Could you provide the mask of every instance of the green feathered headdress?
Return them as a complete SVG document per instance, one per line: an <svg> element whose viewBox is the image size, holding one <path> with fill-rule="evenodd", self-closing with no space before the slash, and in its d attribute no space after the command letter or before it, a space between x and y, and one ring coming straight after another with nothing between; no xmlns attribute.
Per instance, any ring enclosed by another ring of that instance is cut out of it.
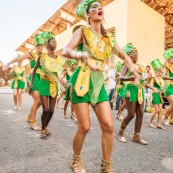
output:
<svg viewBox="0 0 173 173"><path fill-rule="evenodd" d="M167 60L168 60L173 57L173 48L169 48L169 49L165 51L163 55L166 61Z"/></svg>
<svg viewBox="0 0 173 173"><path fill-rule="evenodd" d="M56 37L54 35L53 33L49 31L44 31L46 32L42 32L42 36L44 40L44 44L46 45L48 40Z"/></svg>
<svg viewBox="0 0 173 173"><path fill-rule="evenodd" d="M162 68L163 68L163 66L160 61L159 59L156 59L152 61L151 64L152 67L154 71L158 70Z"/></svg>
<svg viewBox="0 0 173 173"><path fill-rule="evenodd" d="M76 10L76 15L80 18L86 21L87 21L87 13L86 13L89 8L91 4L91 3L96 2L98 2L98 0L82 0L80 4L78 6Z"/></svg>
<svg viewBox="0 0 173 173"><path fill-rule="evenodd" d="M129 54L132 50L136 50L137 51L136 47L131 43L127 43L129 44L125 44L127 45L123 47L123 52L127 54Z"/></svg>
<svg viewBox="0 0 173 173"><path fill-rule="evenodd" d="M42 36L42 33L38 33L40 34L36 34L34 37L35 45L44 44L44 40Z"/></svg>

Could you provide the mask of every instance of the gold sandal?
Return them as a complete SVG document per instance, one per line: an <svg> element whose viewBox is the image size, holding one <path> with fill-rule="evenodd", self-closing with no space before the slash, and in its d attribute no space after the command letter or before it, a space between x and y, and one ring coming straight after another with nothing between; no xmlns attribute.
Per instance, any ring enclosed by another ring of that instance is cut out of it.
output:
<svg viewBox="0 0 173 173"><path fill-rule="evenodd" d="M26 118L26 122L30 123L31 119L30 115L28 114Z"/></svg>
<svg viewBox="0 0 173 173"><path fill-rule="evenodd" d="M73 168L74 173L87 173L85 169L82 164L81 157L80 155L76 156L78 155L73 155L73 159L71 165L72 170Z"/></svg>
<svg viewBox="0 0 173 173"><path fill-rule="evenodd" d="M112 170L111 166L111 162L109 161L107 161L103 159L102 158L101 171L99 172L104 173L116 173Z"/></svg>
<svg viewBox="0 0 173 173"><path fill-rule="evenodd" d="M51 134L48 130L46 126L45 128L45 132L47 136L51 136Z"/></svg>
<svg viewBox="0 0 173 173"><path fill-rule="evenodd" d="M47 139L46 131L44 130L42 130L40 136L41 139Z"/></svg>
<svg viewBox="0 0 173 173"><path fill-rule="evenodd" d="M117 115L117 119L120 121L124 120L123 119L122 112L120 111Z"/></svg>
<svg viewBox="0 0 173 173"><path fill-rule="evenodd" d="M126 137L123 137L123 134L126 127L126 124L122 121L120 129L118 133L117 134L117 139L121 142L126 143L127 142L125 138ZM120 135L121 133L122 135Z"/></svg>
<svg viewBox="0 0 173 173"><path fill-rule="evenodd" d="M142 139L141 139L139 135L141 134L139 133L134 133L136 134L132 134L130 135L132 139L132 141L143 145L148 145L148 142Z"/></svg>
<svg viewBox="0 0 173 173"><path fill-rule="evenodd" d="M30 128L33 130L37 131L41 131L42 130L41 127L39 127L36 121L37 120L31 120L30 123Z"/></svg>

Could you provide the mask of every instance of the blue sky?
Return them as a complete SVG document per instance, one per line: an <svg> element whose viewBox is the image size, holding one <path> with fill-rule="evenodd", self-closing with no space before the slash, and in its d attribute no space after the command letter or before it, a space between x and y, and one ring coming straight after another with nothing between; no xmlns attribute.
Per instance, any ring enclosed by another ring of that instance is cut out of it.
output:
<svg viewBox="0 0 173 173"><path fill-rule="evenodd" d="M60 6L66 2L66 0L0 0L0 19L1 23L0 28L0 61L2 61L5 63L9 62L13 58L18 55L15 51L20 45L22 43L39 27L50 17L54 14L54 13Z"/></svg>

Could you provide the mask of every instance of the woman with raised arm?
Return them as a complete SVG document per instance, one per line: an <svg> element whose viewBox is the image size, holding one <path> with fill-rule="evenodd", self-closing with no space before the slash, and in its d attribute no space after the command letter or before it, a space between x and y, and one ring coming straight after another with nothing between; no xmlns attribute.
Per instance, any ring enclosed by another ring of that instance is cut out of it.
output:
<svg viewBox="0 0 173 173"><path fill-rule="evenodd" d="M36 119L36 115L37 111L41 104L39 92L39 87L40 73L40 69L38 69L35 76L33 86L33 91L34 92L30 93L34 101L33 105L31 106L29 115L27 115L26 121L30 123L31 130L32 129L37 131L42 129L37 125ZM4 70L7 70L12 63L13 65L13 63L28 59L30 62L31 73L32 73L33 68L34 69L36 62L38 58L38 54L42 52L44 48L44 41L41 36L41 34L38 34L34 36L35 46L36 44L35 48L36 52L30 52L20 57L15 58L8 63L6 64L8 65L4 66ZM31 79L31 75L30 73L30 75L28 79L28 83Z"/></svg>
<svg viewBox="0 0 173 173"><path fill-rule="evenodd" d="M165 117L164 118L163 123L168 126L173 125L173 48L169 48L171 49L166 50L163 55L166 61L164 65L166 69L166 74L167 75L163 76L163 80L164 78L166 85L165 91L165 94L168 100L170 105L169 105L168 109L166 109ZM170 118L170 121L168 121L168 118Z"/></svg>
<svg viewBox="0 0 173 173"><path fill-rule="evenodd" d="M60 66L57 55L55 55L55 51L57 46L57 41L56 43L55 37L51 32L47 31L46 31L42 33L42 36L45 41L46 46L47 50L48 53L41 53L38 58L36 65L32 73L32 77L30 87L32 91L33 87L33 83L36 72L39 67L41 70L40 80L39 85L39 92L43 109L43 110L41 118L42 125L42 129L40 137L41 139L45 139L52 134L48 131L47 127L49 123L52 118L54 111L56 100L58 93L58 83L64 89L62 89L64 93L65 90L59 80L58 75L58 70Z"/></svg>
<svg viewBox="0 0 173 173"><path fill-rule="evenodd" d="M68 58L74 59L81 60L80 64L76 69L69 80L67 93L66 97L71 99L73 106L78 122L78 129L74 137L73 142L73 159L71 164L72 168L75 173L86 173L86 171L82 164L81 157L81 151L86 135L90 129L90 116L89 105L91 104L95 112L101 127L102 133L102 155L101 173L112 173L114 172L111 167L111 156L113 144L114 136L114 125L112 116L112 112L110 107L109 98L105 89L103 77L102 70L103 61L109 57L111 53L115 54L121 58L127 66L131 72L136 76L135 81L138 85L139 78L138 74L135 69L133 64L129 57L125 54L123 52L116 43L114 35L106 32L106 31L103 27L102 23L104 19L104 12L102 7L100 3L96 0L83 0L79 5L76 12L77 16L87 21L88 19L89 27L83 26L76 30L71 40L63 50L62 54ZM75 50L79 45L82 47L82 51Z"/></svg>

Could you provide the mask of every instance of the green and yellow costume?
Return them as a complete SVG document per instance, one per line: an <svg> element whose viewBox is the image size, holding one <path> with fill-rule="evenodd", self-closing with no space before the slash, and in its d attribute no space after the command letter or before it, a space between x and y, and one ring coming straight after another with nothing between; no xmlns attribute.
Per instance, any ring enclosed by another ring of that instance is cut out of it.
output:
<svg viewBox="0 0 173 173"><path fill-rule="evenodd" d="M133 81L123 82L126 84L124 90L124 99L127 96L131 97L130 98L130 102L139 102L139 104L143 104L142 103L144 100L144 86L143 84L144 80L140 80L140 84L138 86L134 85L134 82ZM138 72L141 77L144 75L144 67L140 65L136 64L135 63L135 68L137 72ZM128 71L127 75L125 76L129 77L133 75L132 73Z"/></svg>
<svg viewBox="0 0 173 173"><path fill-rule="evenodd" d="M141 80L140 79L140 84L138 86L134 85L134 81L124 81L125 85L126 83L124 90L124 98L128 96L130 98L130 102L136 102L138 101L141 105L144 100L144 89L143 82L145 81ZM136 47L135 47L130 43L128 44L124 47L123 46L123 50L126 54L130 54L131 51L135 50L137 51ZM138 72L141 77L142 80L144 73L144 67L138 64L135 64L135 68L137 72ZM132 73L128 71L126 75L128 77L132 76L133 75Z"/></svg>
<svg viewBox="0 0 173 173"><path fill-rule="evenodd" d="M160 91L162 91L162 89L164 86L164 80L161 78L154 77L153 80L154 78L154 83L153 87L159 90ZM152 95L152 103L155 104L163 104L163 101L161 93L159 93L153 92Z"/></svg>
<svg viewBox="0 0 173 173"><path fill-rule="evenodd" d="M160 77L153 77L155 78L151 78L154 80L153 85L153 87L157 89L161 92L163 91L165 84L164 80ZM161 93L159 93L153 92L152 95L152 103L155 104L162 104L163 102L162 96ZM159 59L156 59L152 61L151 64L152 67L154 71L156 71L163 68L163 66L160 61Z"/></svg>
<svg viewBox="0 0 173 173"><path fill-rule="evenodd" d="M39 86L39 90L40 96L52 96L50 97L55 98L58 94L58 89L57 78L59 66L59 62L58 57L56 59L52 58L49 57L47 53L42 53L41 59L40 60L41 68L41 72Z"/></svg>
<svg viewBox="0 0 173 173"><path fill-rule="evenodd" d="M167 86L165 91L165 95L168 96L173 95L173 80L165 80L165 82ZM164 65L167 71L167 74L166 75L172 78L173 78L173 65L168 64L168 63L167 61ZM170 59L171 58L173 58L173 48L169 48L171 49L166 50L163 55L166 61Z"/></svg>
<svg viewBox="0 0 173 173"><path fill-rule="evenodd" d="M24 89L25 88L25 84L24 77L23 78L25 69L24 67L14 66L13 65L14 79L12 83L12 89Z"/></svg>
<svg viewBox="0 0 173 173"><path fill-rule="evenodd" d="M91 70L88 66L87 67L83 61L82 61L78 67L76 69L72 75L69 81L67 88L66 97L65 99L67 100L70 98L69 89L70 85L72 88L71 99L72 103L81 103L88 102L94 105L97 103L109 100L107 93L105 89L102 72L95 72ZM81 26L83 33L83 44L82 51L87 51L89 54L89 61L94 65L101 68L102 70L103 62L103 61L109 57L115 44L115 38L113 34L109 33L106 35L109 37L99 36L97 35L92 32L91 29L85 26ZM81 45L80 48L81 50Z"/></svg>

